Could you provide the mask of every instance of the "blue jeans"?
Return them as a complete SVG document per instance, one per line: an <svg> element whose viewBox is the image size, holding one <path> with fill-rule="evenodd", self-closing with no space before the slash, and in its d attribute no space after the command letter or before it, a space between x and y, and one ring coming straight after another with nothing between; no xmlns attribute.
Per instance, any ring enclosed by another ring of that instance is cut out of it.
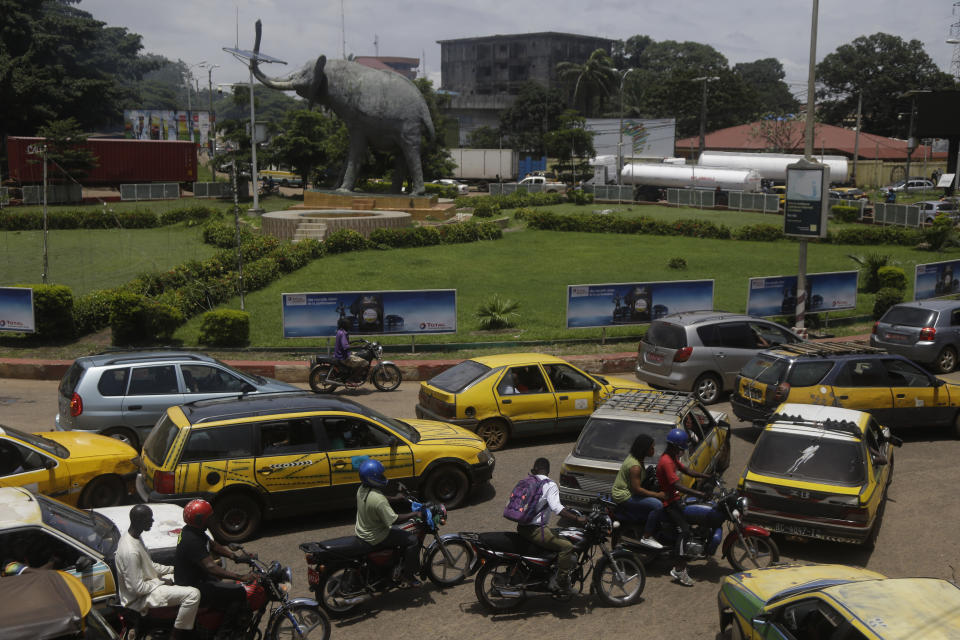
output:
<svg viewBox="0 0 960 640"><path fill-rule="evenodd" d="M634 496L628 500L617 505L617 515L622 517L623 521L628 524L645 522L643 536L653 536L659 528L663 509L662 503L658 498Z"/></svg>

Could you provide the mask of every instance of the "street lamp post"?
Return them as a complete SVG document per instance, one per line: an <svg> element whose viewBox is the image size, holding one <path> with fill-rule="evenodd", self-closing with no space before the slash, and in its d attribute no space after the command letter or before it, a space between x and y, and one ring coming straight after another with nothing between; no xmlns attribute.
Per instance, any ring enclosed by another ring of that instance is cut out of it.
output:
<svg viewBox="0 0 960 640"><path fill-rule="evenodd" d="M913 137L913 132L915 112L915 95L923 93L929 93L929 90L915 89L901 93L900 98L910 97L911 101L910 108L908 130L907 150L906 165L906 174L905 179L909 182L911 175L910 169L912 153L916 146Z"/></svg>
<svg viewBox="0 0 960 640"><path fill-rule="evenodd" d="M187 94L187 103L188 107L187 112L187 130L190 140L194 141L193 126L192 101L191 92L191 85L190 80L193 78L191 70L195 67L201 66L207 64L206 60L189 66L187 68L185 80L185 86Z"/></svg>
<svg viewBox="0 0 960 640"><path fill-rule="evenodd" d="M208 121L209 125L208 142L208 147L209 155L212 161L215 150L215 119L212 104L212 72L214 68L217 68L221 65L213 64L207 64L205 68L208 72Z"/></svg>
<svg viewBox="0 0 960 640"><path fill-rule="evenodd" d="M954 138L950 140L951 144L955 139L957 143L957 154L956 163L954 169L954 175L953 192L951 195L955 194L960 188L960 139ZM958 64L958 54L956 45L960 45L960 39L956 38L948 38L946 43L955 45L953 70L954 70L956 80L960 82L960 64ZM949 170L949 166L946 168Z"/></svg>
<svg viewBox="0 0 960 640"><path fill-rule="evenodd" d="M625 79L635 68L630 68L625 71L621 77L619 91L620 109L618 151L617 174L618 196L618 202L621 200L622 180L623 156L622 152L623 138L623 120L624 116L623 95Z"/></svg>
<svg viewBox="0 0 960 640"><path fill-rule="evenodd" d="M699 152L698 157L705 151L705 133L707 109L707 82L719 80L719 77L713 76L702 76L691 80L691 82L703 82L700 125L699 134Z"/></svg>

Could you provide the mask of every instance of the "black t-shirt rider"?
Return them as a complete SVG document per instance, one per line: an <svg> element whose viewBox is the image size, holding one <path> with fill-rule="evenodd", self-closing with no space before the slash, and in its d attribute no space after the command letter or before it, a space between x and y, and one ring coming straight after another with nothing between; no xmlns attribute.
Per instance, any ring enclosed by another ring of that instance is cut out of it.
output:
<svg viewBox="0 0 960 640"><path fill-rule="evenodd" d="M202 563L205 558L211 555L211 540L204 531L191 525L185 525L182 529L176 550L174 564L174 572L175 584L183 586L197 586L203 582L218 580L205 571Z"/></svg>

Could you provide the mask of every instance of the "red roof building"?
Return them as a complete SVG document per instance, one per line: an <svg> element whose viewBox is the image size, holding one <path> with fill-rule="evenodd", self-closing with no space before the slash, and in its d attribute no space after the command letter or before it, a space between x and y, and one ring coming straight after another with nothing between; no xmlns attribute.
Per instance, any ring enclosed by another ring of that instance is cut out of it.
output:
<svg viewBox="0 0 960 640"><path fill-rule="evenodd" d="M377 69L392 71L404 76L411 80L415 80L420 61L417 58L378 56L356 56L353 61L369 67Z"/></svg>

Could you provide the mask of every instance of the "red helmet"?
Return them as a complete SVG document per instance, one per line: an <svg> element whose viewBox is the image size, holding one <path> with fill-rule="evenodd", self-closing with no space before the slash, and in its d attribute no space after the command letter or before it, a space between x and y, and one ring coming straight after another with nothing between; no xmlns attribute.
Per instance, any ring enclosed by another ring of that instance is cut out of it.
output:
<svg viewBox="0 0 960 640"><path fill-rule="evenodd" d="M184 521L186 524L200 528L205 528L208 520L213 513L213 509L210 503L202 499L194 499L185 506L183 512Z"/></svg>

